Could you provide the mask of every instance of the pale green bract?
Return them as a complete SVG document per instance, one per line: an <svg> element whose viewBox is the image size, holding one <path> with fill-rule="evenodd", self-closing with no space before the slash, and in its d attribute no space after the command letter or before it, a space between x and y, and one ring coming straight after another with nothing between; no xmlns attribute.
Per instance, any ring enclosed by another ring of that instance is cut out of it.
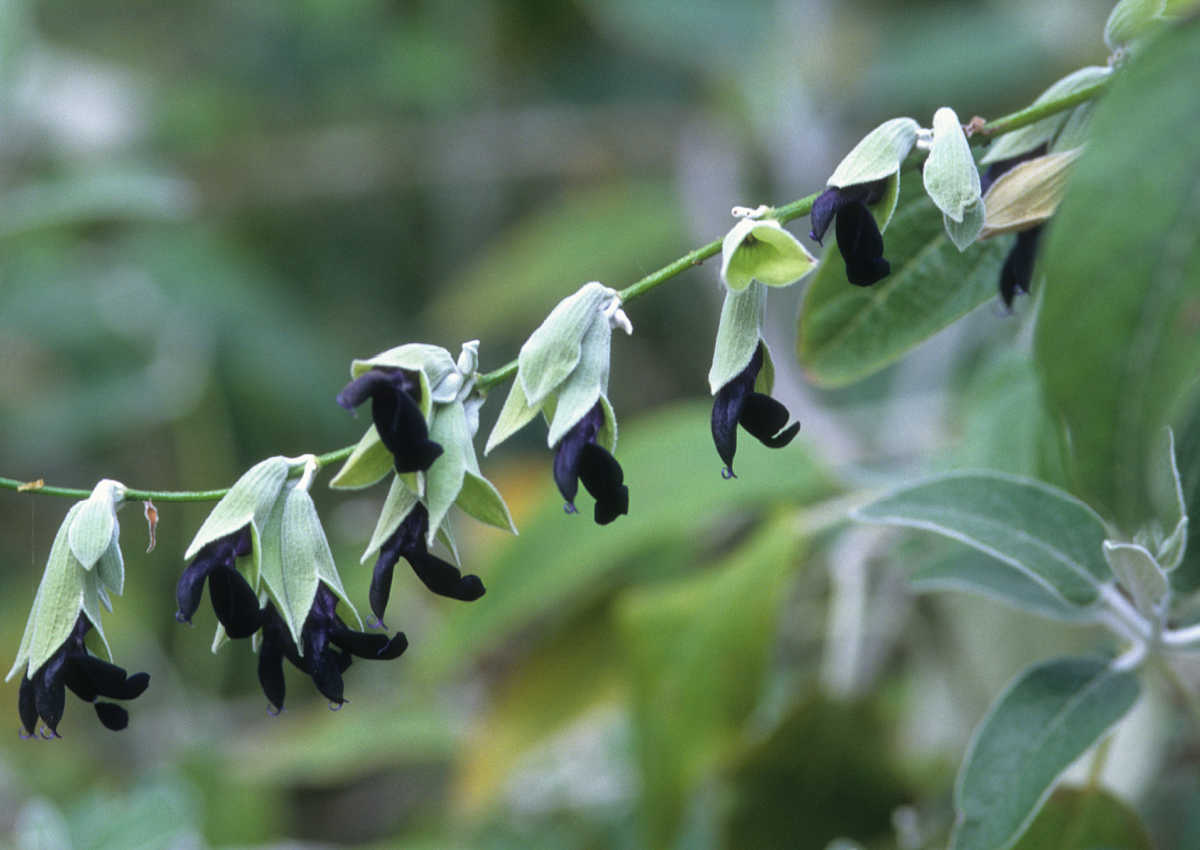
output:
<svg viewBox="0 0 1200 850"><path fill-rule="evenodd" d="M529 404L538 404L562 384L575 369L581 356L581 345L589 329L598 318L604 305L616 296L615 291L597 282L590 282L575 293L560 302L520 348L517 379Z"/></svg>
<svg viewBox="0 0 1200 850"><path fill-rule="evenodd" d="M878 181L898 173L901 165L916 143L920 127L915 120L905 117L888 120L873 130L856 145L842 160L827 181L827 186L840 188Z"/></svg>
<svg viewBox="0 0 1200 850"><path fill-rule="evenodd" d="M950 107L942 107L934 114L932 147L923 169L923 182L928 195L945 216L947 233L961 252L973 242L983 225L983 210L980 202L981 192L979 176L970 147L956 113Z"/></svg>
<svg viewBox="0 0 1200 850"><path fill-rule="evenodd" d="M27 674L35 673L54 655L71 634L80 614L84 614L98 633L111 660L112 656L101 622L102 607L112 611L109 593L122 594L124 581L124 562L119 546L119 526L114 513L124 498L125 487L118 482L106 479L98 483L87 500L75 503L68 511L55 536L31 609L14 664L6 676L8 681L27 664Z"/></svg>
<svg viewBox="0 0 1200 850"><path fill-rule="evenodd" d="M741 219L725 236L722 243L721 279L730 291L744 290L755 280L767 285L781 287L793 284L812 271L817 266L817 259L788 231L775 219L755 219L747 217Z"/></svg>
<svg viewBox="0 0 1200 850"><path fill-rule="evenodd" d="M258 536L275 506L289 473L290 465L288 460L280 455L260 462L244 473L215 506L197 532L185 553L184 560L190 560L207 544L236 532L251 523L253 535Z"/></svg>
<svg viewBox="0 0 1200 850"><path fill-rule="evenodd" d="M1115 50L1150 32L1163 22L1163 14L1166 8L1166 0L1121 0L1113 8L1106 22L1104 33L1104 41L1109 48Z"/></svg>
<svg viewBox="0 0 1200 850"><path fill-rule="evenodd" d="M762 338L762 324L765 313L767 291L763 284L753 283L742 291L730 290L726 292L719 321L712 364L708 377L711 393L715 394L733 378L746 368Z"/></svg>
<svg viewBox="0 0 1200 850"><path fill-rule="evenodd" d="M97 484L88 499L83 502L68 531L68 541L72 552L84 569L92 569L106 552L114 546L119 532L119 525L116 518L116 510L123 500L125 487L118 482L106 479Z"/></svg>
<svg viewBox="0 0 1200 850"><path fill-rule="evenodd" d="M617 325L632 334L632 327L622 309L618 292L593 281L559 303L521 348L516 378L485 447L485 455L542 413L549 424L548 446L553 448L574 425L599 403L605 420L596 442L611 451L615 450L616 424L607 396L612 328Z"/></svg>
<svg viewBox="0 0 1200 850"><path fill-rule="evenodd" d="M826 183L829 187L842 188L885 180L882 197L869 208L879 227L881 233L885 232L897 208L899 199L901 166L917 142L921 129L917 122L911 118L901 117L883 123L868 134L842 159Z"/></svg>

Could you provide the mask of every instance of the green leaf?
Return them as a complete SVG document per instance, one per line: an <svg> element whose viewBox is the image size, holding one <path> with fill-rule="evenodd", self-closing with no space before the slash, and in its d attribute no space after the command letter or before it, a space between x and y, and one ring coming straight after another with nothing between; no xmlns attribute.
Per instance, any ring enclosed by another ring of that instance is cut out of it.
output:
<svg viewBox="0 0 1200 850"><path fill-rule="evenodd" d="M29 674L35 673L62 645L70 635L83 605L85 579L88 575L71 552L68 540L68 529L81 510L85 502L76 502L69 510L58 530L52 544L45 569L37 590L15 662L6 677L6 681L11 679L27 660Z"/></svg>
<svg viewBox="0 0 1200 850"><path fill-rule="evenodd" d="M747 367L762 339L762 324L765 314L767 291L765 285L753 283L741 291L728 290L725 296L719 321L712 363L708 377L711 393L715 395L718 391Z"/></svg>
<svg viewBox="0 0 1200 850"><path fill-rule="evenodd" d="M980 161L985 165L1026 154L1054 140L1074 113L1061 112L1005 135L991 144ZM1088 66L1075 71L1051 85L1030 105L1037 105L1069 95L1103 80L1111 73L1111 68L1103 66Z"/></svg>
<svg viewBox="0 0 1200 850"><path fill-rule="evenodd" d="M1196 103L1194 80L1200 77L1200 26L1193 22L1172 29L1127 65L1097 108L1092 125L1092 140L1077 164L1041 255L1047 283L1035 333L1035 352L1048 405L1069 438L1075 492L1127 529L1137 529L1149 518L1147 471L1155 435L1179 412L1200 368L1200 337L1191 318L1200 310L1200 143L1192 110L1179 105ZM1138 174L1137 179L1113 180L1120 174Z"/></svg>
<svg viewBox="0 0 1200 850"><path fill-rule="evenodd" d="M1057 788L1012 850L1098 850L1105 847L1114 850L1154 850L1154 846L1138 815L1131 807L1109 791L1097 787L1081 788Z"/></svg>
<svg viewBox="0 0 1200 850"><path fill-rule="evenodd" d="M539 404L572 373L580 359L582 341L593 324L603 320L600 309L615 295L614 291L596 281L583 285L576 293L559 302L539 327L533 332L519 350L517 380L521 381L527 404Z"/></svg>
<svg viewBox="0 0 1200 850"><path fill-rule="evenodd" d="M1034 665L1019 675L995 703L976 732L958 778L955 796L959 814L950 850L996 850L1007 846L1024 831L1054 782L1068 766L1129 712L1139 696L1139 685L1135 673L1114 671L1105 658L1057 658Z"/></svg>
<svg viewBox="0 0 1200 850"><path fill-rule="evenodd" d="M1175 456L1180 475L1182 491L1187 505L1200 505L1200 402L1197 402L1178 430L1178 447ZM1200 522L1193 523L1189 521L1182 561L1177 568L1171 571L1170 579L1173 590L1177 593L1187 595L1200 589Z"/></svg>
<svg viewBox="0 0 1200 850"><path fill-rule="evenodd" d="M1154 533L1162 539L1158 541L1156 559L1163 569L1170 572L1176 569L1182 562L1186 553L1189 525L1187 503L1184 494L1184 486L1178 463L1173 429L1167 428L1156 450L1159 462L1151 464L1150 481L1150 499L1155 515L1151 526Z"/></svg>
<svg viewBox="0 0 1200 850"><path fill-rule="evenodd" d="M1032 358L1027 354L1005 347L997 355L974 370L965 393L957 401L963 426L961 442L954 456L953 466L964 469L991 469L1056 482L1046 475L1054 470L1056 457L1047 451L1057 448L1055 441L1049 438L1055 433L1053 424L1046 412Z"/></svg>
<svg viewBox="0 0 1200 850"><path fill-rule="evenodd" d="M1107 533L1102 520L1086 505L1066 493L1034 480L988 472L952 473L909 485L855 511L857 520L924 529L967 544L1018 569L1047 590L1076 605L1088 605L1098 600L1101 585L1112 577L1101 551Z"/></svg>
<svg viewBox="0 0 1200 850"><path fill-rule="evenodd" d="M92 493L83 503L68 531L68 539L71 551L84 569L91 570L107 550L116 543L120 531L116 516L117 488L123 486L106 479L97 484Z"/></svg>
<svg viewBox="0 0 1200 850"><path fill-rule="evenodd" d="M758 701L786 578L799 556L794 524L786 519L772 522L724 562L693 576L630 591L618 600L617 625L629 654L637 753L643 780L643 798L652 847L669 846L682 816L686 796L729 748Z"/></svg>
<svg viewBox="0 0 1200 850"><path fill-rule="evenodd" d="M1085 145L1089 137L1092 117L1096 105L1096 101L1089 101L1079 105L1070 111L1068 119L1047 150L1048 153L1062 153L1080 148Z"/></svg>
<svg viewBox="0 0 1200 850"><path fill-rule="evenodd" d="M768 286L782 287L794 283L810 272L818 262L799 241L776 220L743 218L723 237L720 276L730 291L743 291L754 279Z"/></svg>
<svg viewBox="0 0 1200 850"><path fill-rule="evenodd" d="M877 181L898 173L901 164L915 145L920 124L910 118L903 117L889 120L877 127L861 140L841 161L827 182L829 187L844 187Z"/></svg>
<svg viewBox="0 0 1200 850"><path fill-rule="evenodd" d="M914 198L901 206L885 239L885 255L891 264L891 274L873 287L858 287L848 284L838 250L830 247L809 284L799 313L797 354L809 378L823 387L847 385L882 369L904 355L910 349L996 295L1000 269L1011 242L1007 238L980 243L960 253L944 232L942 219L929 200L910 190L911 181L905 181L904 197Z"/></svg>
<svg viewBox="0 0 1200 850"><path fill-rule="evenodd" d="M329 485L333 489L353 490L362 489L374 485L394 469L394 458L380 439L376 428L373 423L360 439Z"/></svg>
<svg viewBox="0 0 1200 850"><path fill-rule="evenodd" d="M1092 620L1091 610L1067 603L1061 597L1010 564L965 546L955 546L952 554L923 565L910 575L909 584L918 593L945 591L958 591L976 594L1049 618L1073 622Z"/></svg>
<svg viewBox="0 0 1200 850"><path fill-rule="evenodd" d="M575 424L594 408L598 400L607 390L609 376L612 329L606 320L600 318L591 324L580 345L580 356L576 367L555 392L554 409L547 435L547 446L553 448Z"/></svg>
<svg viewBox="0 0 1200 850"><path fill-rule="evenodd" d="M273 509L289 473L289 465L285 459L277 456L262 461L249 469L238 480L214 507L200 527L184 555L184 560L191 560L204 545L234 533L250 522L260 529Z"/></svg>
<svg viewBox="0 0 1200 850"><path fill-rule="evenodd" d="M950 107L941 107L935 113L933 120L933 140L930 152L922 170L924 186L929 196L944 215L956 223L962 223L968 209L978 202L981 194L979 174L969 144L956 113Z"/></svg>
<svg viewBox="0 0 1200 850"><path fill-rule="evenodd" d="M1169 589L1167 576L1156 561L1153 554L1141 545L1115 542L1106 540L1103 546L1104 555L1115 577L1130 592L1138 609L1155 623L1159 620Z"/></svg>

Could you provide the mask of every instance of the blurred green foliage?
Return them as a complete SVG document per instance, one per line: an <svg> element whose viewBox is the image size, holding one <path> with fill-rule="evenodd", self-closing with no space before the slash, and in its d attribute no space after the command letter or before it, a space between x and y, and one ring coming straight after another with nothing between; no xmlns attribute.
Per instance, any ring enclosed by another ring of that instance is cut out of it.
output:
<svg viewBox="0 0 1200 850"><path fill-rule="evenodd" d="M348 445L362 429L332 402L353 358L416 339L450 347L480 336L483 369L503 365L554 302L589 279L619 288L723 231L733 203L781 203L814 191L862 132L899 113L926 122L938 105L991 116L1025 105L1047 84L1078 65L1103 62L1104 3L689 2L332 0L191 3L0 0L0 475L87 487L105 475L141 488L223 487L259 458ZM708 432L706 378L720 300L712 264L684 275L630 308L637 334L616 340L612 384L632 512L607 529L562 513L539 423L484 463L522 528L515 540L465 520L455 525L467 569L483 576L489 595L468 606L433 597L400 571L388 615L413 641L405 659L348 672L349 705L335 714L297 676L283 718L269 718L245 645L210 654L211 613L189 630L172 619L180 556L207 506L161 505L157 549L147 554L137 505L121 512L129 588L105 626L119 662L154 679L119 736L95 727L86 706L69 701L61 741L47 746L10 737L0 748L0 846L33 847L352 846L402 848L612 848L821 847L841 835L877 850L943 842L951 826L950 786L969 731L1004 681L1046 649L1083 640L1070 628L977 603L910 596L903 579L920 559L886 532L869 532L860 561L873 567L855 594L836 566L847 556L828 532L846 513L840 494L891 467L984 465L1054 476L1048 422L1019 325L984 307L883 373L837 392L801 387L796 365L779 364L779 394L805 425L796 443L776 454L743 437L736 481L723 482ZM64 502L0 492L4 593L0 599L0 646L14 648ZM314 493L350 593L364 602L368 570L356 565L384 492ZM767 327L778 362L792 349L793 301L773 299ZM17 729L15 684L0 699L0 726ZM1198 794L1183 765L1171 789L1193 808ZM854 646L850 677L828 675L844 646ZM834 617L860 598L861 618ZM1059 798L1044 817L1071 815Z"/></svg>

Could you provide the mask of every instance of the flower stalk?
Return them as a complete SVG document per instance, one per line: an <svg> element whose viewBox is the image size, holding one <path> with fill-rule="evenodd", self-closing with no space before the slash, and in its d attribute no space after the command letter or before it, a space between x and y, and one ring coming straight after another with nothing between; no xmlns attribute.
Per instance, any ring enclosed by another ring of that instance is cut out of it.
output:
<svg viewBox="0 0 1200 850"><path fill-rule="evenodd" d="M971 144L981 144L1067 110L1100 96L1110 83L1107 78L1069 94L1019 110L991 121L970 123L968 136ZM624 305L639 298L686 271L701 264L721 251L722 239L716 239L694 249L618 292L619 299ZM229 488L202 490L159 490L128 488L124 497L130 501L187 502L217 501L227 493ZM32 487L30 482L0 476L0 488L25 493L81 499L91 494L89 490L41 484ZM809 214L819 194L814 193L767 211L766 216L783 223ZM475 386L481 392L511 379L517 372L518 361L514 360L496 369L479 375ZM352 445L314 456L316 470L344 461L352 454ZM302 475L302 469L295 469L293 475ZM1200 630L1195 640L1200 645Z"/></svg>

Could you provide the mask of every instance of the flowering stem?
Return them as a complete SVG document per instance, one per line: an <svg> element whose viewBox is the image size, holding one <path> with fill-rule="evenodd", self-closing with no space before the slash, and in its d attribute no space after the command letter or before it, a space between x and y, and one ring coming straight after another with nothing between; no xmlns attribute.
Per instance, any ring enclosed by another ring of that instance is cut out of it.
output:
<svg viewBox="0 0 1200 850"><path fill-rule="evenodd" d="M1109 84L1111 76L1107 76L1096 82L1062 97L1036 104L986 123L974 131L970 141L977 143L989 140L994 137L1019 129L1093 99L1102 93Z"/></svg>
<svg viewBox="0 0 1200 850"><path fill-rule="evenodd" d="M1108 77L1098 82L1065 96L1034 105L981 125L973 133L971 140L976 143L1019 129L1097 97L1108 86ZM721 238L698 247L618 292L621 302L627 303L639 298L674 277L716 255L721 249ZM126 500L154 500L164 502L214 501L224 496L228 488L199 491L170 491L131 489L126 490ZM82 499L91 495L89 490L53 486L0 477L0 488L22 492ZM818 194L812 194L768 211L766 216L784 223L809 213ZM517 361L513 360L496 370L479 375L476 381L476 388L483 391L512 378L517 372ZM316 456L317 469L346 459L353 451L354 446L349 446Z"/></svg>

